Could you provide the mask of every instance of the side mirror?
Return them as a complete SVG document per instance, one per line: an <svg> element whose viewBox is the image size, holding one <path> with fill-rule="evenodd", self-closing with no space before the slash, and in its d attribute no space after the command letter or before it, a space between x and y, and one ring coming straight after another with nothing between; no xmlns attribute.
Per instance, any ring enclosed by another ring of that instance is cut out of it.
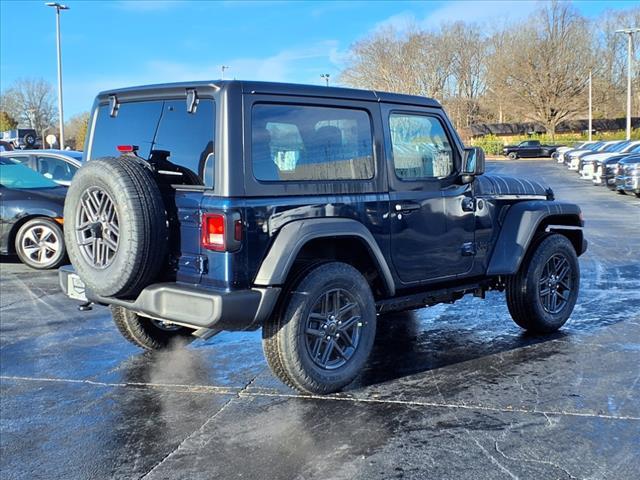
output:
<svg viewBox="0 0 640 480"><path fill-rule="evenodd" d="M462 163L461 176L464 183L470 183L473 179L473 177L484 174L485 168L485 158L484 151L478 147L464 148L463 160Z"/></svg>

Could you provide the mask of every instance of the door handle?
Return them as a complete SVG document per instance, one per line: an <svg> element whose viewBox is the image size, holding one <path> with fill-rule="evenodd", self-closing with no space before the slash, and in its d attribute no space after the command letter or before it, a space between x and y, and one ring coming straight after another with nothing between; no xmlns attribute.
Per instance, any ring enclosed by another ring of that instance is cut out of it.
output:
<svg viewBox="0 0 640 480"><path fill-rule="evenodd" d="M420 203L414 202L403 202L400 205L400 203L395 205L395 208L396 212L401 212L405 214L408 214L415 210L419 210L421 207Z"/></svg>

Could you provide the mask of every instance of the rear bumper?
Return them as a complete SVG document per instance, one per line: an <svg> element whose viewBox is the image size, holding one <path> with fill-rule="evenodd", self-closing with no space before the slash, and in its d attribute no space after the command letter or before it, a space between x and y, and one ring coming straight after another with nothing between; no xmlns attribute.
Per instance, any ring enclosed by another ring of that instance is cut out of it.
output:
<svg viewBox="0 0 640 480"><path fill-rule="evenodd" d="M280 292L280 288L266 288L242 290L228 292L207 289L173 283L163 283L153 284L143 289L135 300L125 300L109 297L102 297L85 288L71 266L65 266L59 269L59 280L62 291L71 298L82 299L78 292L83 291L87 300L97 304L122 306L141 315L194 328L208 328L220 330L253 330L260 327L271 314Z"/></svg>

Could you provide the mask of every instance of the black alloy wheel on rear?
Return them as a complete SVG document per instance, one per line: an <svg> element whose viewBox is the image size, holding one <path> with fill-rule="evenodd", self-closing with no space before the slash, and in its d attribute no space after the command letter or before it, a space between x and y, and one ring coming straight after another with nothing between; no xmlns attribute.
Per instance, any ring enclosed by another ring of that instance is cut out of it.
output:
<svg viewBox="0 0 640 480"><path fill-rule="evenodd" d="M356 351L360 342L362 325L360 309L356 301L348 291L338 288L322 294L307 317L305 328L305 341L308 352L314 363L321 368L328 370L336 369L346 364L352 357Z"/></svg>
<svg viewBox="0 0 640 480"><path fill-rule="evenodd" d="M353 266L340 262L328 262L305 270L292 280L283 293L283 303L263 327L263 349L268 363L273 373L286 384L302 393L325 394L338 391L353 381L363 368L371 351L375 337L376 325L376 311L375 300L365 277Z"/></svg>

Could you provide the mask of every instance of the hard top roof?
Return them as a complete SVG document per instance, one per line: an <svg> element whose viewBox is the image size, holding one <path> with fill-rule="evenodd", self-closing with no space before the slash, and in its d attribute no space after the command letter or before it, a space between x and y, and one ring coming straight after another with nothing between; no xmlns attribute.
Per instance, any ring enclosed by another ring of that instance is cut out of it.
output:
<svg viewBox="0 0 640 480"><path fill-rule="evenodd" d="M368 90L287 83L248 81L229 80L229 81L219 80L215 81L202 81L147 85L104 91L99 94L98 98L104 99L110 95L134 96L140 94L151 98L155 92L160 96L182 91L186 93L186 89L202 89L223 90L238 86L243 93L250 94L266 94L334 98L367 101L384 102L441 108L440 103L434 99L426 97Z"/></svg>

